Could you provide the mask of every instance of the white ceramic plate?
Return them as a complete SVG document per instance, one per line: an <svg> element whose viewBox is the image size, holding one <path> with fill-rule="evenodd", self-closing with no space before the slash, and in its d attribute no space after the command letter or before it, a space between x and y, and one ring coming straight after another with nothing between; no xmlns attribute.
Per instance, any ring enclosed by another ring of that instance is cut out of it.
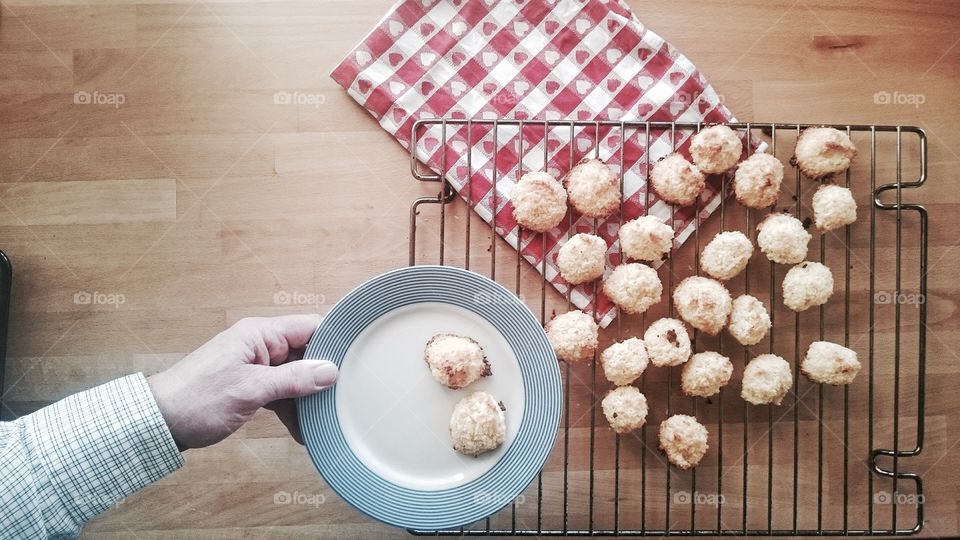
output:
<svg viewBox="0 0 960 540"><path fill-rule="evenodd" d="M538 321L518 298L498 284L473 272L443 266L416 266L388 272L361 285L333 307L309 343L305 357L329 359L339 365L340 376L334 389L298 401L300 424L311 459L332 489L362 512L393 525L426 531L461 526L491 515L519 495L542 468L553 445L563 404L559 365ZM487 391L506 407L507 438L498 450L476 457L462 456L453 450L447 426L454 406L461 398L476 390ZM474 337L484 348L493 374L462 390L450 390L434 381L422 357L427 341L437 333L452 333Z"/></svg>

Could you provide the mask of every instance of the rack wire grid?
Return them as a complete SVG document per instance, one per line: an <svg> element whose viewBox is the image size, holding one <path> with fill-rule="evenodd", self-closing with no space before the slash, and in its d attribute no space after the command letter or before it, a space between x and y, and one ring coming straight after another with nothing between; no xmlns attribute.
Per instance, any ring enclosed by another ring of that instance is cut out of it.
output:
<svg viewBox="0 0 960 540"><path fill-rule="evenodd" d="M905 190L922 186L927 177L927 140L918 127L881 125L833 125L850 135L861 151L850 170L833 181L852 188L860 213L854 225L812 239L808 258L832 265L836 292L826 305L797 314L783 307L777 291L786 269L755 253L744 273L727 284L732 294L751 293L768 305L774 326L763 342L745 348L724 333L717 338L693 332L694 351L715 350L731 358L736 368L731 382L714 398L689 398L680 393L678 368L649 368L637 383L651 405L646 425L632 435L615 435L598 409L600 400L609 387L596 363L563 366L564 412L553 452L542 471L521 496L487 519L453 530L410 532L441 535L910 535L922 530L924 505L922 477L905 469L905 460L921 452L924 434L924 386L926 305L927 215L924 206L904 201ZM670 141L702 129L703 123L429 119L414 124L411 145L411 169L416 180L440 183L440 194L414 200L410 215L409 264L451 264L486 274L514 291L544 321L571 308L568 298L556 292L539 273L517 255L517 245L507 245L492 226L474 214L469 194L458 200L447 178L446 164L432 172L417 161L418 136L439 125L445 149L449 133L465 127L469 139L473 125L485 125L498 145L497 130L515 130L522 149L527 132L572 142L576 132L619 133L621 144L630 136L646 140L640 163L619 163L621 186L624 172L648 159L651 138L669 133ZM700 243L722 229L751 233L766 211L751 210L731 201L724 184L719 207L683 245L675 245L659 271L668 298L641 316L621 315L601 333L601 346L643 333L648 321L674 313L670 296L675 280L699 272ZM794 385L781 406L752 406L740 398L738 381L747 360L764 351L781 355L793 366ZM670 467L657 449L658 422L675 413L693 414L708 428L710 449L698 467L685 471ZM800 377L799 362L809 341L826 339L856 349L864 367L852 385L838 387L818 385ZM729 123L748 143L765 141L774 155L789 164L796 139L807 124ZM820 185L787 166L780 200L772 210L786 210L809 223L809 195ZM526 172L520 159L515 178ZM544 168L550 151L544 143ZM467 152L468 179L473 175Z"/></svg>

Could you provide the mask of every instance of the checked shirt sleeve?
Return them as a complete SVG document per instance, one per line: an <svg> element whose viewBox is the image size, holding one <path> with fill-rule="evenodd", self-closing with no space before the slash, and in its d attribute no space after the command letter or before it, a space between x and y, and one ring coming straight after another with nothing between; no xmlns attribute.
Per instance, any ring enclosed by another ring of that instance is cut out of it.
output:
<svg viewBox="0 0 960 540"><path fill-rule="evenodd" d="M129 495L181 467L183 460L158 408L143 374L134 374L74 395L13 422L0 423L0 538L74 537L78 535L86 521L116 504Z"/></svg>

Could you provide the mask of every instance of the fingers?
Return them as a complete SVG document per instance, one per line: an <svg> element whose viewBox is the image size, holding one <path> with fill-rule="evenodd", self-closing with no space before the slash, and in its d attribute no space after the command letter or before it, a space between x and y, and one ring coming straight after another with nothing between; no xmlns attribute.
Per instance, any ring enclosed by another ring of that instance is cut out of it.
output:
<svg viewBox="0 0 960 540"><path fill-rule="evenodd" d="M325 389L335 383L338 373L337 367L331 362L320 360L300 360L282 364L277 366L259 368L254 382L259 394L259 407L276 400L308 396Z"/></svg>
<svg viewBox="0 0 960 540"><path fill-rule="evenodd" d="M303 446L304 442L299 427L299 423L297 409L295 403L292 399L283 399L266 404L264 408L274 411L277 416L287 429L294 440Z"/></svg>
<svg viewBox="0 0 960 540"><path fill-rule="evenodd" d="M249 360L253 363L265 365L278 365L302 357L302 351L322 320L318 314L305 314L303 315L292 315L269 318L247 318L239 321L232 327L233 333L249 344L254 356Z"/></svg>
<svg viewBox="0 0 960 540"><path fill-rule="evenodd" d="M289 349L297 349L305 346L321 322L321 317L317 314L304 314L302 315L292 315L276 317L268 319L271 323L276 331L285 339Z"/></svg>

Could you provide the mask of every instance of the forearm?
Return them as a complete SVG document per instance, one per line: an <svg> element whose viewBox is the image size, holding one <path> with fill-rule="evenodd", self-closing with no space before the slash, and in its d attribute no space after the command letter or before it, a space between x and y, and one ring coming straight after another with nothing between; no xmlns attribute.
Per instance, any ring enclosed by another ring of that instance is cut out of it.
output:
<svg viewBox="0 0 960 540"><path fill-rule="evenodd" d="M85 522L131 494L182 466L183 461L143 376L138 373L69 397L14 422L0 424L0 509L0 530L5 537L69 537L77 535Z"/></svg>

